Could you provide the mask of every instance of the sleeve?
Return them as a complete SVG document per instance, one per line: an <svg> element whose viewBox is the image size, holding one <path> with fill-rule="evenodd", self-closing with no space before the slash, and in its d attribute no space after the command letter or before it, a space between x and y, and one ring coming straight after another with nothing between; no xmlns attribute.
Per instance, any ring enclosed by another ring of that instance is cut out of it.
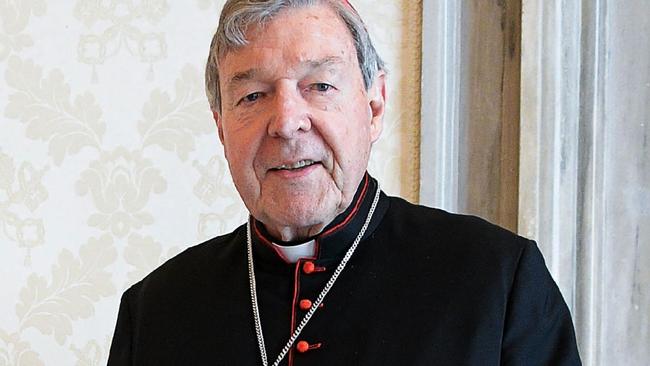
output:
<svg viewBox="0 0 650 366"><path fill-rule="evenodd" d="M122 296L116 325L110 349L107 366L128 366L132 365L132 349L131 351L133 334L130 306L129 305L129 291L126 291Z"/></svg>
<svg viewBox="0 0 650 366"><path fill-rule="evenodd" d="M534 242L528 241L521 253L508 299L505 320L505 328L502 346L502 365L551 365L555 366L576 365L581 365L577 347L573 324L569 310L556 284L552 278L544 262L543 256Z"/></svg>

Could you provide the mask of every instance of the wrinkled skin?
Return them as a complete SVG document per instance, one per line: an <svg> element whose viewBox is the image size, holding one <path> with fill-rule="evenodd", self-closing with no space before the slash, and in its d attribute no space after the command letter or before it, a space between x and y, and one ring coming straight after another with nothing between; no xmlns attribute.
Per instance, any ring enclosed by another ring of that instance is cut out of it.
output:
<svg viewBox="0 0 650 366"><path fill-rule="evenodd" d="M332 10L322 5L298 9L285 10L262 28L255 27L247 32L249 44L225 55L219 62L222 109L214 114L220 136L235 185L251 214L264 224L270 234L281 241L299 241L316 235L350 204L367 167L372 145L380 136L385 105L385 74L381 71L367 92L364 85L352 37L344 24ZM309 166L288 170L301 161L308 161Z"/></svg>

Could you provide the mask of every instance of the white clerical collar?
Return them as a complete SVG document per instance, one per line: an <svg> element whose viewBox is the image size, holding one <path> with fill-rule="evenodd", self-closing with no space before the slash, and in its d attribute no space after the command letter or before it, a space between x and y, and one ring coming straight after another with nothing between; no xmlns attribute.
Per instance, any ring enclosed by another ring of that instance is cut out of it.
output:
<svg viewBox="0 0 650 366"><path fill-rule="evenodd" d="M274 247L278 249L288 261L292 263L296 263L299 259L304 258L310 258L315 256L315 239L298 245L285 246L279 245L275 243L272 243Z"/></svg>

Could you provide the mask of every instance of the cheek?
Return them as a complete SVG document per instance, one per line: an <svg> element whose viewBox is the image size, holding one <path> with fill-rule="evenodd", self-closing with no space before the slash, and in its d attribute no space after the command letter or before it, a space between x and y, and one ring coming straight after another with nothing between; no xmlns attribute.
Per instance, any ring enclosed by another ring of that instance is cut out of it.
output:
<svg viewBox="0 0 650 366"><path fill-rule="evenodd" d="M224 151L227 159L232 169L234 169L233 176L235 174L244 176L253 174L253 165L258 149L260 139L248 131L242 129L237 131L225 131L225 135Z"/></svg>
<svg viewBox="0 0 650 366"><path fill-rule="evenodd" d="M349 123L346 127L345 138L348 138L348 149L353 149L359 152L366 151L370 143L371 139L370 121L365 114L364 111L356 111L356 119L354 123Z"/></svg>
<svg viewBox="0 0 650 366"><path fill-rule="evenodd" d="M326 119L325 125L321 130L324 138L335 155L336 160L341 164L348 164L364 158L369 148L371 139L369 126L370 122L366 115L365 110L351 110L343 111L338 119Z"/></svg>

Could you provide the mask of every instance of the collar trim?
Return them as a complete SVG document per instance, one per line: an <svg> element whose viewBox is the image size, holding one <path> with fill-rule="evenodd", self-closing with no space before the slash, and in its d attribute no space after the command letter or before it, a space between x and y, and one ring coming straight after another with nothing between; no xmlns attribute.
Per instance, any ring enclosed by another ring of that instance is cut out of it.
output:
<svg viewBox="0 0 650 366"><path fill-rule="evenodd" d="M356 201L355 205L352 210L342 222L328 229L316 237L319 239L321 239L330 235L338 231L348 224L351 220L357 213L366 195L368 188L369 184L369 178L368 174L364 174L364 181L361 193Z"/></svg>
<svg viewBox="0 0 650 366"><path fill-rule="evenodd" d="M371 180L370 175L366 172L355 196L353 207L348 207L349 212L341 214L334 219L334 222L340 221L329 227L325 227L325 230L313 237L308 239L307 241L311 240L315 241L313 257L302 258L308 260L318 260L321 256L322 239L331 237L331 236L344 230L357 215L363 205L370 187ZM258 224L258 220L251 216L253 233L255 237L259 239L263 246L269 248L279 258L286 264L294 265L294 262L290 261L279 248L274 245L272 239L262 226ZM344 214L346 215L341 219Z"/></svg>
<svg viewBox="0 0 650 366"><path fill-rule="evenodd" d="M265 246L273 250L277 256L281 258L286 264L292 264L292 262L285 256L283 252L272 243L259 229L257 225L257 220L253 218L252 221L253 227L255 234L261 241ZM316 243L315 248L316 253L318 248L318 243Z"/></svg>

